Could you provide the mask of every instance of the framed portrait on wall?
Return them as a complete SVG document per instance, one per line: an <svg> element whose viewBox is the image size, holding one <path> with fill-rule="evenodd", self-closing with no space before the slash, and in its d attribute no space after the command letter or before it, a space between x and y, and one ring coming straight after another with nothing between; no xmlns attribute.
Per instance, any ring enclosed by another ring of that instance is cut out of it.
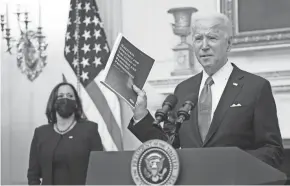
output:
<svg viewBox="0 0 290 186"><path fill-rule="evenodd" d="M286 45L290 44L290 1L288 0L223 0L219 0L220 6L220 11L229 17L233 24L233 32L234 36L233 41L233 48L261 47L269 46Z"/></svg>

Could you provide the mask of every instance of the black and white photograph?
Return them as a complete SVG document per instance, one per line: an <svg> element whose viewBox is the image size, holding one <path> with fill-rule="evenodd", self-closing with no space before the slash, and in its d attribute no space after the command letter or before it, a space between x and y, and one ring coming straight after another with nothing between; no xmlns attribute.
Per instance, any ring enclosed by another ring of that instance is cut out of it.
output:
<svg viewBox="0 0 290 186"><path fill-rule="evenodd" d="M265 185L290 185L290 4L288 0L59 0L0 0L1 58L0 66L1 82L1 139L1 185ZM122 57L122 63L137 72L126 81L121 81L117 73L110 73L110 84L121 90L126 90L134 100L130 102L127 94L121 96L116 90L104 85L115 51L114 46L121 34L139 51L149 58L131 62L139 56Z"/></svg>

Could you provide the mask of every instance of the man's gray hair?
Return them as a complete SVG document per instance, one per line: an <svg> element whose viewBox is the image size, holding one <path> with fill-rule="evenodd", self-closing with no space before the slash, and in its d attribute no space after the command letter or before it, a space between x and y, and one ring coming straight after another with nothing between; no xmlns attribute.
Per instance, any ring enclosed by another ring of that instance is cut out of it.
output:
<svg viewBox="0 0 290 186"><path fill-rule="evenodd" d="M217 12L208 12L210 13L204 12L196 12L198 13L194 13L192 17L192 22L191 24L193 33L195 31L195 27L196 23L197 22L204 19L214 19L218 20L218 24L226 31L228 37L229 37L233 36L232 29L232 24L228 17L224 14Z"/></svg>

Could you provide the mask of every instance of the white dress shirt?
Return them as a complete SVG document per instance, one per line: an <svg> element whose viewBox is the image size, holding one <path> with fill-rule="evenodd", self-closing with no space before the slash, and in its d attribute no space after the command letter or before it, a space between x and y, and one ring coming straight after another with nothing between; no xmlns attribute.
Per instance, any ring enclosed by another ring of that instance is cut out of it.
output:
<svg viewBox="0 0 290 186"><path fill-rule="evenodd" d="M214 83L211 87L212 97L212 104L211 121L222 94L224 90L228 80L233 70L233 65L232 67L231 63L227 62L226 64L213 75L212 76ZM199 97L204 86L206 80L209 76L203 69L203 73L202 80L200 86L199 95Z"/></svg>

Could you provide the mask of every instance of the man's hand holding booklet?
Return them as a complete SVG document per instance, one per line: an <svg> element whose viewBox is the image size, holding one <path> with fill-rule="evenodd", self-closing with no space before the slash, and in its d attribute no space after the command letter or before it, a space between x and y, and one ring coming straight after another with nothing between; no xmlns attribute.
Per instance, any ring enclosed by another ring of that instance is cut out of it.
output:
<svg viewBox="0 0 290 186"><path fill-rule="evenodd" d="M112 91L116 93L120 97L126 101L134 109L137 98L137 95L131 86L134 84L140 89L142 89L147 79L152 67L155 60L143 52L135 46L127 39L121 34L119 34L115 42L106 66L104 70L105 75L101 82L103 84Z"/></svg>

